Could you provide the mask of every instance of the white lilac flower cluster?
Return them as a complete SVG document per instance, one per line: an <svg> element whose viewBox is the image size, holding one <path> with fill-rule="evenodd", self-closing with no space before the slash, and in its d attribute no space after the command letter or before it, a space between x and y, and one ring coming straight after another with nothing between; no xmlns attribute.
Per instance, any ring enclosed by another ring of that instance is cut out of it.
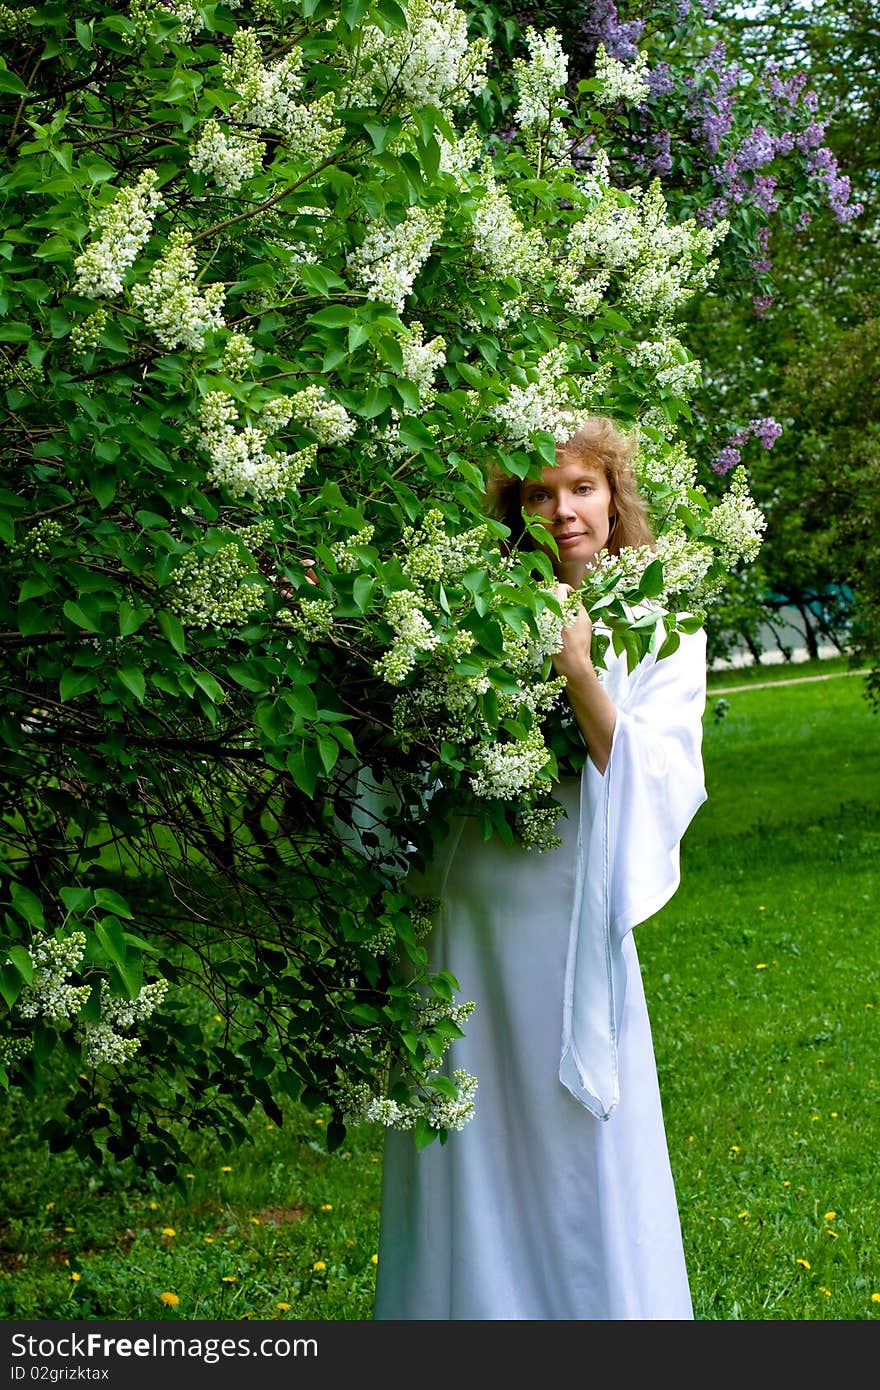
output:
<svg viewBox="0 0 880 1390"><path fill-rule="evenodd" d="M701 378L701 363L696 359L690 358L678 339L672 336L656 341L641 341L629 353L630 362L639 367L655 371L657 384L685 397L697 387Z"/></svg>
<svg viewBox="0 0 880 1390"><path fill-rule="evenodd" d="M265 67L258 36L252 29L238 29L233 36L231 57L223 56L221 63L225 84L240 96L228 112L230 121L237 124L280 131L287 148L294 157L302 161L319 162L332 152L344 132L343 128L334 124L335 102L333 94L329 92L313 103L301 103L296 99L302 95L302 50L296 46L269 68Z"/></svg>
<svg viewBox="0 0 880 1390"><path fill-rule="evenodd" d="M251 136L232 132L227 133L216 120L212 119L205 122L190 154L190 164L194 171L208 175L216 184L221 193L231 195L239 192L245 182L254 177L261 168L266 147L263 142Z"/></svg>
<svg viewBox="0 0 880 1390"><path fill-rule="evenodd" d="M580 402L573 397L574 383L566 370L567 344L561 343L541 357L534 369L533 378L524 385L512 384L505 400L490 408L488 414L500 425L505 438L514 445L529 445L533 431L541 430L550 432L560 444L568 441L577 426Z"/></svg>
<svg viewBox="0 0 880 1390"><path fill-rule="evenodd" d="M471 127L450 141L441 133L435 133L440 149L440 168L442 172L450 174L460 187L464 182L464 177L484 156L484 143L481 134L475 126Z"/></svg>
<svg viewBox="0 0 880 1390"><path fill-rule="evenodd" d="M612 107L621 102L637 105L645 100L650 92L647 76L648 61L645 53L639 52L632 64L628 65L622 63L607 53L604 43L600 43L596 51L594 75L600 86L594 94L593 100L598 107Z"/></svg>
<svg viewBox="0 0 880 1390"><path fill-rule="evenodd" d="M531 25L526 29L525 38L530 60L514 59L513 68L518 90L518 104L514 113L514 120L530 142L542 140L551 154L562 154L568 143L562 118L568 108L565 93L568 80L568 59L562 48L557 30L551 27L541 35Z"/></svg>
<svg viewBox="0 0 880 1390"><path fill-rule="evenodd" d="M191 551L180 559L167 590L167 606L177 614L184 626L194 629L243 626L252 612L260 606L262 595L260 586L243 582L247 576L254 574L253 556L234 540L209 555L199 555Z"/></svg>
<svg viewBox="0 0 880 1390"><path fill-rule="evenodd" d="M562 811L559 806L548 807L526 806L518 814L516 824L518 837L524 848L545 852L560 847L564 841L556 832L555 828Z"/></svg>
<svg viewBox="0 0 880 1390"><path fill-rule="evenodd" d="M458 1089L458 1096L454 1099L440 1092L429 1090L426 1095L413 1102L403 1103L379 1095L365 1082L352 1083L339 1089L345 1122L352 1127L360 1124L375 1123L397 1131L411 1130L419 1118L424 1118L431 1128L460 1131L473 1115L475 1107L474 1098L477 1088L477 1078L461 1069L456 1069L452 1075Z"/></svg>
<svg viewBox="0 0 880 1390"><path fill-rule="evenodd" d="M37 937L27 949L33 969L33 981L24 987L18 1001L18 1010L22 1017L31 1019L42 1017L53 1023L66 1023L74 1020L91 995L90 985L74 986L68 983L68 978L79 966L85 953L86 937L83 932L75 931L65 938Z"/></svg>
<svg viewBox="0 0 880 1390"><path fill-rule="evenodd" d="M394 227L384 224L371 224L362 243L349 259L348 267L355 284L362 288L373 298L394 307L398 313L402 311L405 300L412 290L416 276L427 260L443 229L444 205L440 204L431 208L411 207L402 222Z"/></svg>
<svg viewBox="0 0 880 1390"><path fill-rule="evenodd" d="M356 553L357 549L368 545L373 537L375 527L371 524L367 524L354 533L343 540L332 544L330 548L337 570L342 573L351 573L357 571L361 565L360 557Z"/></svg>
<svg viewBox="0 0 880 1390"><path fill-rule="evenodd" d="M222 365L223 371L230 380L241 381L249 369L255 355L256 350L253 344L245 334L236 331L231 333L224 350Z"/></svg>
<svg viewBox="0 0 880 1390"><path fill-rule="evenodd" d="M164 42L174 41L185 44L203 27L201 14L192 0L175 0L175 4L167 0L131 0L129 8L129 18L132 22L135 40L142 43L149 37L153 37L153 22L156 17L173 18L180 22L173 35L166 36Z"/></svg>
<svg viewBox="0 0 880 1390"><path fill-rule="evenodd" d="M202 349L207 333L225 326L220 310L225 299L225 289L222 283L211 284L201 293L197 287L196 276L198 267L190 236L184 229L175 229L169 236L167 250L155 262L146 283L134 285L131 298L141 310L146 323L155 333L161 344L171 350L183 346L196 350Z"/></svg>
<svg viewBox="0 0 880 1390"><path fill-rule="evenodd" d="M205 395L199 410L201 429L199 442L211 459L209 476L212 481L227 488L235 496L251 495L255 500L278 499L297 487L307 469L314 464L318 445L313 444L292 454L269 451L269 437L290 420L289 399L280 397L261 406L262 428L248 424L238 429L238 411L233 398L224 392L216 391Z"/></svg>
<svg viewBox="0 0 880 1390"><path fill-rule="evenodd" d="M388 598L384 616L394 633L392 644L374 664L374 671L389 684L401 684L414 668L420 653L432 651L439 644L439 635L434 629L423 611L423 594L410 588L394 591Z"/></svg>
<svg viewBox="0 0 880 1390"><path fill-rule="evenodd" d="M482 524L452 537L446 533L443 516L438 508L430 508L418 527L405 527L401 539L406 553L402 565L404 574L415 582L440 580L451 582L458 581L468 569L483 563L485 547L489 534L487 525Z"/></svg>
<svg viewBox="0 0 880 1390"><path fill-rule="evenodd" d="M279 617L289 629L301 636L308 642L320 641L331 633L333 625L334 605L330 600L315 598L307 600L302 600L295 610L282 609L279 613Z"/></svg>
<svg viewBox="0 0 880 1390"><path fill-rule="evenodd" d="M345 98L349 105L371 105L375 100L375 88L418 109L430 104L449 112L462 105L485 86L489 41L482 38L469 43L467 15L451 0L409 0L404 6L407 17L407 28L385 33L376 26L365 26L352 62Z"/></svg>
<svg viewBox="0 0 880 1390"><path fill-rule="evenodd" d="M426 405L431 403L437 394L434 385L436 373L446 362L446 340L440 336L435 337L428 342L424 342L424 329L422 324L414 321L409 326L408 336L402 338L400 344L403 356L403 375L417 386L422 403Z"/></svg>
<svg viewBox="0 0 880 1390"><path fill-rule="evenodd" d="M141 1047L141 1040L118 1032L119 1028L130 1029L138 1022L148 1019L166 996L169 986L166 980L160 979L142 987L134 999L124 999L111 995L107 981L101 982L100 1018L97 1023L84 1022L77 1028L77 1037L82 1046L83 1061L94 1067L105 1065L120 1067L129 1061Z"/></svg>
<svg viewBox="0 0 880 1390"><path fill-rule="evenodd" d="M480 199L473 218L474 252L499 278L513 277L538 282L549 272L550 262L542 235L538 229L527 229L516 215L509 197L498 185L493 171L488 165L485 170L485 190Z"/></svg>
<svg viewBox="0 0 880 1390"><path fill-rule="evenodd" d="M290 419L306 426L317 435L319 445L344 443L356 430L356 423L341 404L330 399L323 387L311 385L287 398L286 402L290 412Z"/></svg>
<svg viewBox="0 0 880 1390"><path fill-rule="evenodd" d="M710 254L730 228L724 220L709 228L698 228L693 218L671 226L660 181L655 179L646 191L635 187L626 193L612 187L608 157L603 150L595 154L592 172L578 180L583 209L568 229L565 254L554 267L556 281L565 294L570 307L578 313L593 313L599 308L609 287L613 285L627 314L653 319L654 331L668 324L681 304L708 283L717 266Z"/></svg>
<svg viewBox="0 0 880 1390"><path fill-rule="evenodd" d="M549 758L549 752L540 728L533 726L524 738L506 743L495 743L479 746L474 753L475 770L470 779L472 789L479 798L513 801L538 785Z"/></svg>
<svg viewBox="0 0 880 1390"><path fill-rule="evenodd" d="M111 203L96 212L90 229L93 235L101 234L75 258L74 265L78 292L89 298L113 297L121 293L124 286L124 277L149 239L156 214L162 205L161 197L156 189L157 175L154 170L147 170L141 175L136 184L119 190Z"/></svg>
<svg viewBox="0 0 880 1390"><path fill-rule="evenodd" d="M29 1052L31 1044L29 1039L22 1037L7 1036L0 1038L0 1068L11 1069L23 1056Z"/></svg>
<svg viewBox="0 0 880 1390"><path fill-rule="evenodd" d="M752 561L758 553L766 525L766 518L755 504L750 496L745 468L741 464L732 473L729 488L722 500L713 507L705 529L723 548L728 568L732 568L737 560Z"/></svg>

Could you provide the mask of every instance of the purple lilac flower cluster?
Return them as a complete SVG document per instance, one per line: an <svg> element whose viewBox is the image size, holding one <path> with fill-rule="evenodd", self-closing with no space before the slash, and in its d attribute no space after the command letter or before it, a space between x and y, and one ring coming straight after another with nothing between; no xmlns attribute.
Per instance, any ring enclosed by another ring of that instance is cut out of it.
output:
<svg viewBox="0 0 880 1390"><path fill-rule="evenodd" d="M724 446L720 450L711 465L713 471L719 474L727 473L741 462L741 450L750 438L757 438L764 449L770 449L782 432L782 426L772 417L750 419L747 426L731 435Z"/></svg>

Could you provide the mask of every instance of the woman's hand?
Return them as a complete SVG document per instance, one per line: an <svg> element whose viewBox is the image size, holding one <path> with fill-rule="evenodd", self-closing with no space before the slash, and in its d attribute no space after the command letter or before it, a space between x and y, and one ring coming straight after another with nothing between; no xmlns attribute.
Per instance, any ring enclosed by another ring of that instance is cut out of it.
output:
<svg viewBox="0 0 880 1390"><path fill-rule="evenodd" d="M617 715L616 708L602 687L591 658L592 622L582 602L578 601L574 619L567 625L563 624L561 648L552 657L554 670L566 680L567 698L583 735L590 758L600 773L604 774L610 755ZM564 608L574 590L567 583L558 583L553 591Z"/></svg>
<svg viewBox="0 0 880 1390"><path fill-rule="evenodd" d="M574 620L563 624L561 648L551 657L556 674L568 679L576 678L592 668L591 656L592 632L592 622L583 604L579 601ZM564 608L574 591L572 587L565 583L559 583L554 586L553 592Z"/></svg>
<svg viewBox="0 0 880 1390"><path fill-rule="evenodd" d="M313 567L316 562L313 558L308 558L301 561L300 562L304 568L304 573L305 577L309 583L318 586L319 582ZM291 602L295 601L296 595L296 591L286 582L281 585L281 593L286 602Z"/></svg>

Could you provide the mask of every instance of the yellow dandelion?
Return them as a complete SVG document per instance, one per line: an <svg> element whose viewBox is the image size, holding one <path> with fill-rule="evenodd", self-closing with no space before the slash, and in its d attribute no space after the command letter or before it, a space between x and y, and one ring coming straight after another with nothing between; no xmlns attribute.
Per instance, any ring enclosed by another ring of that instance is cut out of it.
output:
<svg viewBox="0 0 880 1390"><path fill-rule="evenodd" d="M148 1204L150 1210L157 1210L159 1204L154 1201L150 1201Z"/></svg>
<svg viewBox="0 0 880 1390"><path fill-rule="evenodd" d="M320 1272L326 1270L326 1264L323 1260L319 1260L314 1262L312 1269L317 1272Z"/></svg>
<svg viewBox="0 0 880 1390"><path fill-rule="evenodd" d="M377 1252L371 1255L371 1261L374 1265L378 1264L379 1257Z"/></svg>
<svg viewBox="0 0 880 1390"><path fill-rule="evenodd" d="M757 963L755 968L758 970L763 970L767 968L767 963Z"/></svg>
<svg viewBox="0 0 880 1390"><path fill-rule="evenodd" d="M376 1163L379 1161L377 1156L371 1156L371 1162Z"/></svg>
<svg viewBox="0 0 880 1390"><path fill-rule="evenodd" d="M178 1306L180 1301L179 1296L172 1292L167 1291L160 1294L160 1302L167 1307L174 1307Z"/></svg>
<svg viewBox="0 0 880 1390"><path fill-rule="evenodd" d="M811 1121L816 1122L820 1120L820 1118L821 1118L819 1114L813 1114L811 1117Z"/></svg>
<svg viewBox="0 0 880 1390"><path fill-rule="evenodd" d="M214 1243L214 1238L212 1237L207 1236L205 1237L204 1238L204 1242L207 1243Z"/></svg>
<svg viewBox="0 0 880 1390"><path fill-rule="evenodd" d="M220 1172L232 1172L233 1170L232 1165L225 1165L220 1168Z"/></svg>
<svg viewBox="0 0 880 1390"><path fill-rule="evenodd" d="M791 1186L791 1180L783 1180L783 1187L787 1187Z"/></svg>
<svg viewBox="0 0 880 1390"><path fill-rule="evenodd" d="M875 1292L871 1294L871 1301L875 1303L880 1303L880 1293Z"/></svg>
<svg viewBox="0 0 880 1390"><path fill-rule="evenodd" d="M826 1227L826 1234L830 1237L834 1239L838 1239L838 1233L830 1227Z"/></svg>
<svg viewBox="0 0 880 1390"><path fill-rule="evenodd" d="M749 1214L748 1211L742 1211L738 1213L738 1219L743 1220L747 1219Z"/></svg>
<svg viewBox="0 0 880 1390"><path fill-rule="evenodd" d="M73 1271L70 1277L73 1282L79 1282L81 1279L81 1275L78 1271Z"/></svg>
<svg viewBox="0 0 880 1390"><path fill-rule="evenodd" d="M185 1176L188 1179L193 1179L195 1178L195 1174L190 1172L191 1173L186 1173Z"/></svg>
<svg viewBox="0 0 880 1390"><path fill-rule="evenodd" d="M52 1210L55 1206L55 1201L46 1202L44 1210L48 1211Z"/></svg>
<svg viewBox="0 0 880 1390"><path fill-rule="evenodd" d="M322 1204L320 1209L323 1211L331 1211L333 1208L331 1203L327 1203Z"/></svg>
<svg viewBox="0 0 880 1390"><path fill-rule="evenodd" d="M325 1121L321 1118L316 1118L314 1123L318 1126L323 1126L324 1122Z"/></svg>
<svg viewBox="0 0 880 1390"><path fill-rule="evenodd" d="M176 1236L176 1229L169 1226L162 1229L161 1236L168 1238L172 1238Z"/></svg>
<svg viewBox="0 0 880 1390"><path fill-rule="evenodd" d="M221 1282L226 1282L228 1283L237 1282L237 1276L221 1276Z"/></svg>
<svg viewBox="0 0 880 1390"><path fill-rule="evenodd" d="M253 1224L258 1226L262 1224L261 1218L253 1216L249 1219L252 1225Z"/></svg>
<svg viewBox="0 0 880 1390"><path fill-rule="evenodd" d="M824 1286L819 1286L819 1291L827 1296L831 1297L831 1290Z"/></svg>
<svg viewBox="0 0 880 1390"><path fill-rule="evenodd" d="M75 1228L71 1226L65 1226L64 1229L66 1233L73 1233Z"/></svg>
<svg viewBox="0 0 880 1390"><path fill-rule="evenodd" d="M824 1215L825 1222L829 1222L835 1220L837 1216L836 1210L828 1210Z"/></svg>
<svg viewBox="0 0 880 1390"><path fill-rule="evenodd" d="M758 906L758 910L760 911L764 911L766 907L762 904Z"/></svg>
<svg viewBox="0 0 880 1390"><path fill-rule="evenodd" d="M688 1138L687 1143L691 1143L695 1142L695 1137L692 1133Z"/></svg>
<svg viewBox="0 0 880 1390"><path fill-rule="evenodd" d="M811 1265L809 1261L803 1258L796 1258L796 1264L802 1267L807 1270L811 1270Z"/></svg>
<svg viewBox="0 0 880 1390"><path fill-rule="evenodd" d="M830 1117L833 1118L837 1118L838 1116L838 1112L830 1112Z"/></svg>
<svg viewBox="0 0 880 1390"><path fill-rule="evenodd" d="M740 1146L736 1145L731 1145L729 1151L735 1154L740 1152Z"/></svg>
<svg viewBox="0 0 880 1390"><path fill-rule="evenodd" d="M277 1302L275 1306L277 1310L284 1311L288 1311L291 1309L291 1305L286 1302Z"/></svg>
<svg viewBox="0 0 880 1390"><path fill-rule="evenodd" d="M214 1021L220 1022L224 1021L221 1015L216 1013L213 1017Z"/></svg>

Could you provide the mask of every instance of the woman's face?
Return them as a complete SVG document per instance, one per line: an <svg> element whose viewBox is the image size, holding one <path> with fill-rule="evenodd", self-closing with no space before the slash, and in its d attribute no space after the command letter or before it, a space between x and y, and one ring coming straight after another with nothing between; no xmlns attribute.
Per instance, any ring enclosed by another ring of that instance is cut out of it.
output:
<svg viewBox="0 0 880 1390"><path fill-rule="evenodd" d="M556 542L558 557L549 546L540 546L551 558L558 579L577 588L608 540L613 512L612 493L603 469L576 460L566 460L556 465L545 468L539 480L526 480L521 484L520 494L523 511L544 523Z"/></svg>

